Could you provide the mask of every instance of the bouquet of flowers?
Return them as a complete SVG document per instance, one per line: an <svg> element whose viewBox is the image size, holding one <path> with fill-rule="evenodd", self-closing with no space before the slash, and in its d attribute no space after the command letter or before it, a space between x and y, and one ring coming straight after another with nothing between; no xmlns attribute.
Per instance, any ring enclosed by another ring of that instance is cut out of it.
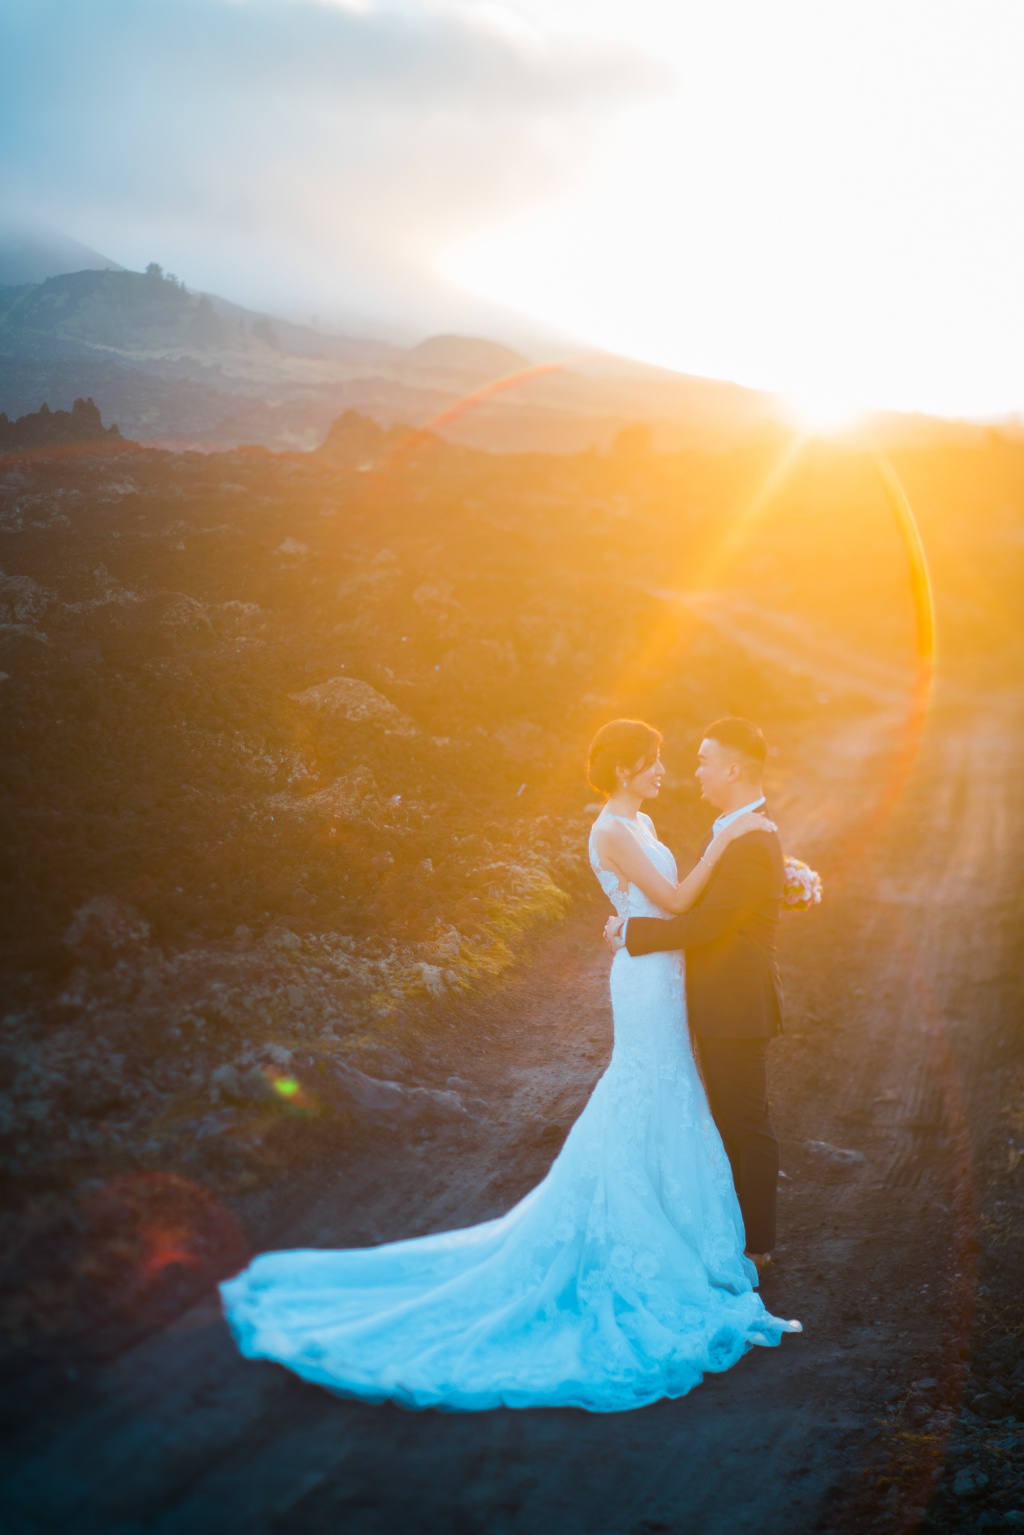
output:
<svg viewBox="0 0 1024 1535"><path fill-rule="evenodd" d="M784 858L784 878L783 911L805 911L821 903L823 886L820 876L804 862L787 854Z"/></svg>

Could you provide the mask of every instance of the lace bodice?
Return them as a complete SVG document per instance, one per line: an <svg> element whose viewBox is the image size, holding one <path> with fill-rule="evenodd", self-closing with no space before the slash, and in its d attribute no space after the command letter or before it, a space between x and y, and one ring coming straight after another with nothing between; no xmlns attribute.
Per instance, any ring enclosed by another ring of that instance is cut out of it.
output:
<svg viewBox="0 0 1024 1535"><path fill-rule="evenodd" d="M641 916L667 917L671 914L651 900L633 883L628 883L626 890L620 889L621 881L617 873L602 866L597 850L597 831L606 820L614 819L625 825L636 838L656 869L674 885L677 881L677 869L674 856L669 848L658 840L651 818L641 811L635 820L603 810L592 825L589 841L589 852L591 865L600 884L620 917Z"/></svg>

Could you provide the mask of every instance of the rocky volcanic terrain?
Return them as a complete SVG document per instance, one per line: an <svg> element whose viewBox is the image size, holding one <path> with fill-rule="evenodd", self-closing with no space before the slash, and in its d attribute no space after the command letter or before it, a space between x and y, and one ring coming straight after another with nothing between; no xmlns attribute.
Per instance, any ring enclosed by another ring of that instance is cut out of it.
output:
<svg viewBox="0 0 1024 1535"><path fill-rule="evenodd" d="M941 707L911 779L915 626L900 543L869 459L760 439L719 452L652 456L639 436L604 454L492 456L346 415L312 455L168 453L110 441L0 457L0 669L4 1006L0 1052L4 1337L12 1430L27 1412L44 1428L82 1371L168 1343L167 1370L183 1345L156 1331L243 1259L249 1242L375 1240L426 1223L481 1218L542 1175L602 1059L591 932L603 915L583 851L593 804L580 770L591 731L608 716L642 713L665 727L670 778L657 819L681 850L706 819L688 786L692 749L709 717L731 710L761 719L773 744L770 793L792 847L825 874L826 908L786 934L792 1030L777 1055L788 1172L789 1290L823 1363L776 1388L786 1430L823 1445L781 1485L770 1529L809 1529L798 1492L807 1475L829 1531L937 1529L978 1531L1024 1524L1024 1328L1019 1289L1021 1186L1020 886L1007 844L1020 825L1012 770L1020 749L1018 585L1024 454L1004 439L897 460L923 528L939 596ZM378 1477L367 1503L322 1506L323 1529L358 1515L368 1532L387 1492ZM50 1530L37 1488L15 1511L23 1529ZM150 1497L189 1504L192 1470ZM272 1529L271 1511L240 1508L241 1527ZM289 1385L270 1413L307 1413ZM842 1439L823 1391L830 1380L845 1417Z"/></svg>
<svg viewBox="0 0 1024 1535"><path fill-rule="evenodd" d="M342 1122L369 1108L404 1119L464 1114L438 1043L449 998L504 971L533 927L560 917L591 878L583 858L588 811L582 765L592 729L628 704L688 722L677 753L690 752L696 723L726 707L778 714L783 693L732 644L708 631L700 672L653 660L646 676L627 678L639 633L665 605L654 584L670 559L695 559L726 512L703 502L699 465L646 485L635 463L599 458L498 460L346 418L321 454L278 459L258 450L214 458L93 445L73 460L40 452L0 462L5 924L0 939L5 986L2 1125L13 1335L21 1336L24 1266L49 1262L65 1194L87 1177L130 1167L208 1177L241 1188L282 1157L307 1116ZM59 1326L69 1298L58 1287L25 1327ZM783 712L797 717L810 686L787 683ZM737 485L760 469L756 452L729 472ZM396 1079L434 1089L401 1092L375 1083Z"/></svg>

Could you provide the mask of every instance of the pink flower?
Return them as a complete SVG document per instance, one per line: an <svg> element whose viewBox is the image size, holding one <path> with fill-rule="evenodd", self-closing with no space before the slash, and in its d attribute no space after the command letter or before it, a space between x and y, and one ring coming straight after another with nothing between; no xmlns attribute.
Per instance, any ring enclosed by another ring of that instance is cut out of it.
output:
<svg viewBox="0 0 1024 1535"><path fill-rule="evenodd" d="M809 910L811 906L821 904L823 886L819 875L801 860L786 854L784 861L783 909L787 911L802 911Z"/></svg>

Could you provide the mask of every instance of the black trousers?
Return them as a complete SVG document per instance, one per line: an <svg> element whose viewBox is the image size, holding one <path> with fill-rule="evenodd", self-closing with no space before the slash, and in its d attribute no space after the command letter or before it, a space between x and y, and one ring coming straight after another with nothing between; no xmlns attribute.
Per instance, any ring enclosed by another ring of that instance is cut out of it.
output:
<svg viewBox="0 0 1024 1535"><path fill-rule="evenodd" d="M745 1228L747 1251L759 1253L771 1251L775 1242L777 1186L779 1169L779 1147L770 1118L767 1091L767 1069L768 1039L722 1039L698 1036L699 1059L711 1110L729 1158Z"/></svg>

